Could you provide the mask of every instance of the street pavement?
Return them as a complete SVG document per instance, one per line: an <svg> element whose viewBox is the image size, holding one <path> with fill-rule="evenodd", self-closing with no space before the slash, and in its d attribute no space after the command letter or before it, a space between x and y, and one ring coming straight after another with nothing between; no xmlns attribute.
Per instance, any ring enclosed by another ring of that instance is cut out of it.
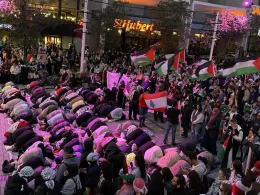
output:
<svg viewBox="0 0 260 195"><path fill-rule="evenodd" d="M4 194L4 189L5 183L8 178L8 174L4 174L2 171L2 164L4 160L10 160L9 154L6 151L4 147L3 142L5 139L4 134L8 128L9 127L7 115L5 114L0 113L0 160L1 164L0 171L0 195ZM155 121L153 117L153 113L149 112L146 119L145 123L147 127L146 127L142 129L148 130L153 133L153 137L152 138L158 146L163 146L163 142L164 128L166 124L166 120L164 117L164 124L159 121ZM109 128L113 131L115 131L118 125L119 124L123 122L124 121L118 121L114 122L109 122L108 124ZM215 168L217 169L212 170L208 176L212 178L216 178L219 168ZM180 129L178 129L176 135L176 143L180 143L183 140L180 135ZM124 112L128 118L128 108L126 108ZM21 89L25 89L25 86L19 86L21 85L17 86ZM169 134L168 140L172 140L171 139L171 131ZM48 86L46 87L50 90L54 87ZM135 121L136 125L140 123L137 121ZM218 143L218 147L220 146ZM170 143L169 141L167 142Z"/></svg>

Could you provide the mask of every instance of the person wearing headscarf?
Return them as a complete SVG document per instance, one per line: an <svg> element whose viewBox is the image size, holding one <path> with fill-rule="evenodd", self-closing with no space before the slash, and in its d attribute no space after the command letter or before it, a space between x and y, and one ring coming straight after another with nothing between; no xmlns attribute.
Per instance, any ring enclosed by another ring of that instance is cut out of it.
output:
<svg viewBox="0 0 260 195"><path fill-rule="evenodd" d="M146 195L148 191L145 185L145 183L143 179L141 178L136 178L133 183L133 187L135 191L136 195Z"/></svg>
<svg viewBox="0 0 260 195"><path fill-rule="evenodd" d="M218 139L219 127L221 119L219 111L219 109L215 108L212 111L212 112L205 127L205 132L204 137L201 144L202 146L203 147L204 147L211 153L215 155L217 154L216 145L217 137Z"/></svg>
<svg viewBox="0 0 260 195"><path fill-rule="evenodd" d="M43 183L36 188L35 193L34 195L48 195L50 193L54 193L55 189L58 189L58 185L54 180L55 176L55 172L52 168L48 167L47 167L41 171L41 176L44 181L44 183Z"/></svg>
<svg viewBox="0 0 260 195"><path fill-rule="evenodd" d="M29 178L34 174L34 172L32 168L28 166L26 166L23 168L18 172L14 172L12 176L9 177L7 182L6 183L4 193L4 195L27 195L31 193L32 191L32 190L28 185Z"/></svg>

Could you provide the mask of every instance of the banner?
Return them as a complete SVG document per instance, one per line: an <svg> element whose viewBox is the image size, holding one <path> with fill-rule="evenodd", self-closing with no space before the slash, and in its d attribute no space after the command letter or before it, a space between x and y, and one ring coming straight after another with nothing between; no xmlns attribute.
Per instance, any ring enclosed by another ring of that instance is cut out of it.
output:
<svg viewBox="0 0 260 195"><path fill-rule="evenodd" d="M47 58L47 47L39 47L38 50L37 58L37 62L44 63L46 62Z"/></svg>
<svg viewBox="0 0 260 195"><path fill-rule="evenodd" d="M115 83L117 86L120 75L119 73L107 72L107 88L111 90L112 90L112 89L114 85Z"/></svg>

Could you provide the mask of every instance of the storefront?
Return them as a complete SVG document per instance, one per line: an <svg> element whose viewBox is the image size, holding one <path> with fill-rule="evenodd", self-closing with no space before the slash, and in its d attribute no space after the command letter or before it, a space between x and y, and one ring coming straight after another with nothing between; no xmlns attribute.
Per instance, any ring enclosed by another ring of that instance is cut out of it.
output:
<svg viewBox="0 0 260 195"><path fill-rule="evenodd" d="M151 19L144 18L138 17L129 17L129 19L125 20L119 19L115 19L114 24L114 28L118 29L118 33L121 35L123 44L122 45L124 51L130 51L133 49L141 49L146 48L155 43L159 41L160 37L160 33L159 32L155 30L155 25Z"/></svg>

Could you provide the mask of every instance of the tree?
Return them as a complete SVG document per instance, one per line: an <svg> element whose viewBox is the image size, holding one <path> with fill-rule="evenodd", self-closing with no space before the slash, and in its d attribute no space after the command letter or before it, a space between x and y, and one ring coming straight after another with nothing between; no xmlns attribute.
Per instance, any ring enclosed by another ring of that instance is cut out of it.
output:
<svg viewBox="0 0 260 195"><path fill-rule="evenodd" d="M89 30L92 36L93 36L100 40L98 46L100 48L105 48L103 47L109 48L118 49L122 48L122 37L125 33L125 29L121 29L121 34L117 32L119 29L114 28L114 21L119 18L122 19L127 19L127 13L124 7L128 4L124 1L114 1L112 4L107 6L102 12L96 13L93 17L94 22L90 25Z"/></svg>
<svg viewBox="0 0 260 195"><path fill-rule="evenodd" d="M248 20L247 16L233 14L231 10L223 10L219 12L219 18L217 32L217 38L215 51L217 58L223 58L227 56L228 55L234 55L239 48L243 39L243 37L248 29ZM210 24L211 28L213 28L215 24L215 18L209 18L208 20L208 24Z"/></svg>
<svg viewBox="0 0 260 195"><path fill-rule="evenodd" d="M17 0L16 3L16 10L12 11L12 14L6 15L0 17L0 23L3 23L12 25L12 29L9 32L10 44L15 47L23 48L24 56L28 55L27 54L27 50L31 48L35 48L36 47L41 36L41 32L46 28L51 26L55 27L60 21L51 17L46 17L43 13L44 10L43 7L44 2L42 0L42 7L38 8L32 8L28 6L28 0Z"/></svg>
<svg viewBox="0 0 260 195"><path fill-rule="evenodd" d="M154 8L156 11L156 19L154 22L157 30L161 31L161 39L163 43L163 52L165 53L169 53L175 50L184 49L185 47L185 37L187 36L187 32L189 28L189 23L191 16L191 12L189 8L189 4L187 2L180 0L181 1L170 0L166 1L160 1Z"/></svg>
<svg viewBox="0 0 260 195"><path fill-rule="evenodd" d="M0 0L0 12L2 15L3 16L9 15L15 11L16 9L14 2L11 0Z"/></svg>

